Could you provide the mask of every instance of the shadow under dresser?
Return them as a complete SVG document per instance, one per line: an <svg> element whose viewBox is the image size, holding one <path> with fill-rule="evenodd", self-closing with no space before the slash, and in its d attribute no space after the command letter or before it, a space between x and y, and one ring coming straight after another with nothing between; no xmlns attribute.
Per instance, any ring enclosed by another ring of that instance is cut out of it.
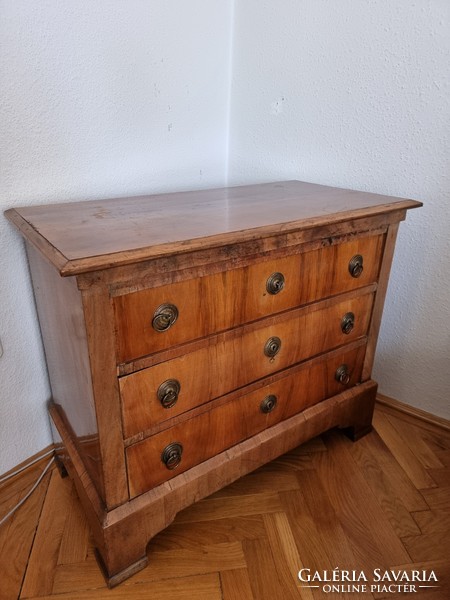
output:
<svg viewBox="0 0 450 600"><path fill-rule="evenodd" d="M370 431L377 384L370 377L398 226L410 208L421 206L420 202L293 181L218 189L9 209L6 215L25 237L52 389L51 416L61 439L57 453L74 481L94 535L100 562L111 587L147 565L146 547L150 539L172 522L178 511L331 427L341 427L355 440Z"/></svg>

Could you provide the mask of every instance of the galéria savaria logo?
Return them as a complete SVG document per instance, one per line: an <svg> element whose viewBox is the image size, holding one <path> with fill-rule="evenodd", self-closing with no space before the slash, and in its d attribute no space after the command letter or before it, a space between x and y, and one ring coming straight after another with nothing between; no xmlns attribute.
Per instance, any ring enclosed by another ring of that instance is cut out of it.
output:
<svg viewBox="0 0 450 600"><path fill-rule="evenodd" d="M353 593L357 594L368 593L382 593L386 594L413 593L439 587L437 576L433 570L415 570L393 569L388 570L379 568L374 569L370 574L357 570L347 570L338 568L320 571L303 568L297 574L303 588L314 588L319 589L324 593Z"/></svg>

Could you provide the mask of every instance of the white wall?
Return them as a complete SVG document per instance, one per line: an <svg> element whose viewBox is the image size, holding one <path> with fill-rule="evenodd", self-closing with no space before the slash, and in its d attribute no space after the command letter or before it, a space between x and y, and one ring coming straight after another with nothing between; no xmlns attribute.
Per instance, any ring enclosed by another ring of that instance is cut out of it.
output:
<svg viewBox="0 0 450 600"><path fill-rule="evenodd" d="M0 215L6 207L53 202L225 185L227 158L227 131L232 0L130 0L123 2L116 0L39 0L0 0L0 79L2 87L0 113ZM5 352L0 359L0 474L52 442L45 407L50 393L22 241L2 215L0 219L0 337Z"/></svg>
<svg viewBox="0 0 450 600"><path fill-rule="evenodd" d="M357 0L279 0L238 0L235 7L232 75L229 184L286 179L295 179L420 199L426 207L410 212L406 223L402 223L380 338L374 374L382 393L450 419L449 391L450 387L450 246L448 233L450 221L450 3L446 0Z"/></svg>

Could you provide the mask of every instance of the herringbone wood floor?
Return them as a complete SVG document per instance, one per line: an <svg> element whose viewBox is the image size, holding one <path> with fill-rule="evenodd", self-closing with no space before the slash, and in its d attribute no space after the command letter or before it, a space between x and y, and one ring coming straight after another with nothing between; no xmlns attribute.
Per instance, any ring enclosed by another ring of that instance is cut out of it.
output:
<svg viewBox="0 0 450 600"><path fill-rule="evenodd" d="M449 600L450 593L450 433L378 405L374 419L375 431L354 444L336 430L321 436L180 513L173 525L155 537L149 544L149 566L115 589L108 591L95 561L89 530L70 480L61 479L56 469L49 473L27 503L0 530L0 596L2 600L42 598L80 599L229 600L283 600L329 598L372 599L409 597L424 600ZM336 568L363 571L370 577L374 568L433 569L439 579L438 587L420 590L416 593L323 593L321 589L302 588L296 574L302 567L321 571ZM25 492L12 485L2 490L0 515L4 514ZM37 475L35 471L20 479L24 487Z"/></svg>

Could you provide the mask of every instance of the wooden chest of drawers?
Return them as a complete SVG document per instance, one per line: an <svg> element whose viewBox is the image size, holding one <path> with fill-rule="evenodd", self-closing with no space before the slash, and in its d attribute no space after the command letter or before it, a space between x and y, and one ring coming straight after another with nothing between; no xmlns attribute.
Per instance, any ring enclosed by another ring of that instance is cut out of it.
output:
<svg viewBox="0 0 450 600"><path fill-rule="evenodd" d="M292 181L213 190L12 209L6 215L25 236L52 388L51 415L60 437L59 455L73 478L92 528L102 565L112 586L146 565L146 544L173 520L178 511L330 427L342 427L355 439L370 431L376 388L371 371L398 224L418 202Z"/></svg>

